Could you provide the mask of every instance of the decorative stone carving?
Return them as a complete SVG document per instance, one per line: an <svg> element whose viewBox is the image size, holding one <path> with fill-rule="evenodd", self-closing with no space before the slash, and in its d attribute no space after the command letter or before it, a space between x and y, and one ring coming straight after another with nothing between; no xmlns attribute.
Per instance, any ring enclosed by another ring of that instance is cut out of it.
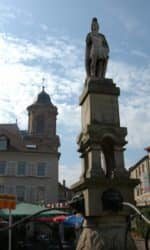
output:
<svg viewBox="0 0 150 250"><path fill-rule="evenodd" d="M86 53L85 60L87 79L88 77L99 78L104 78L105 76L108 58L109 56L109 47L105 37L103 34L99 33L99 25L97 19L98 18L93 18L91 26L91 32L89 33L88 34L86 38Z"/></svg>

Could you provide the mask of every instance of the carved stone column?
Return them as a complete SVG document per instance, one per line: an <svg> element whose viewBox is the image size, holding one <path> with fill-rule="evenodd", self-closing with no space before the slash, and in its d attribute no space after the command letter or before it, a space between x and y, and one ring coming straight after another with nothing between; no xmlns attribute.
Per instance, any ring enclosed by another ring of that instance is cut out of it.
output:
<svg viewBox="0 0 150 250"><path fill-rule="evenodd" d="M86 175L87 178L96 177L100 177L104 176L104 173L101 166L101 162L100 153L101 149L100 145L92 145L92 146L88 153L88 167Z"/></svg>
<svg viewBox="0 0 150 250"><path fill-rule="evenodd" d="M115 177L119 177L123 176L125 177L129 177L129 173L127 171L124 166L124 154L123 156L124 148L121 146L115 146L114 148L115 164Z"/></svg>

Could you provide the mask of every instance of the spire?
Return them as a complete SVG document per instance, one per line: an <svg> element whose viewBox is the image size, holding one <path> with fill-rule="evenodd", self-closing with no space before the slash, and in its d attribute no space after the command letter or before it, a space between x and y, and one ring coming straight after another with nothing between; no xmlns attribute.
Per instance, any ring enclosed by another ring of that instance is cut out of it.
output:
<svg viewBox="0 0 150 250"><path fill-rule="evenodd" d="M45 81L45 79L43 76L42 81L42 90L38 95L36 103L41 104L51 104L51 100L49 94L48 95L45 91L45 83L44 85Z"/></svg>
<svg viewBox="0 0 150 250"><path fill-rule="evenodd" d="M46 79L43 77L42 80L42 90L44 93L45 89L45 84L44 84Z"/></svg>

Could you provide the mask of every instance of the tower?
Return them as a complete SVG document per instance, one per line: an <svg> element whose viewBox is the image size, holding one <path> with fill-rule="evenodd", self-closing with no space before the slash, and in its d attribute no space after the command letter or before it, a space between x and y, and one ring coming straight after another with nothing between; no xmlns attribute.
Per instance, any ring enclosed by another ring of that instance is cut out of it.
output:
<svg viewBox="0 0 150 250"><path fill-rule="evenodd" d="M42 92L39 93L37 98L36 102L31 105L27 108L28 112L28 133L33 136L38 136L47 137L56 136L56 123L57 109L52 103L49 95L45 92L44 88L43 86Z"/></svg>

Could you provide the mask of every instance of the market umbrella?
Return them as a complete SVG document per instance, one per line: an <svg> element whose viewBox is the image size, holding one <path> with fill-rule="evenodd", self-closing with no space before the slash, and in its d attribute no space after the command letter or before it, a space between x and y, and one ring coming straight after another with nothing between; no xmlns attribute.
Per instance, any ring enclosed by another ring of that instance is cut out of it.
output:
<svg viewBox="0 0 150 250"><path fill-rule="evenodd" d="M47 222L45 223L49 222L53 222L53 217L39 217L37 218L33 218L33 221L40 222Z"/></svg>
<svg viewBox="0 0 150 250"><path fill-rule="evenodd" d="M11 214L12 214L13 217L21 217L28 216L32 215L36 213L40 213L40 214L36 215L39 217L52 217L52 216L68 214L67 212L59 210L56 210L52 209L45 212L39 212L47 208L44 206L37 205L28 203L18 203L16 207L16 209L12 210ZM0 217L4 218L8 218L9 216L9 210L7 209L1 209L0 212Z"/></svg>
<svg viewBox="0 0 150 250"><path fill-rule="evenodd" d="M84 219L83 216L79 215L70 215L72 216L67 216L65 220L64 219L64 224L65 226L76 227L81 227L82 224Z"/></svg>
<svg viewBox="0 0 150 250"><path fill-rule="evenodd" d="M66 215L58 215L60 216L56 216L52 218L53 222L64 222L66 218Z"/></svg>

